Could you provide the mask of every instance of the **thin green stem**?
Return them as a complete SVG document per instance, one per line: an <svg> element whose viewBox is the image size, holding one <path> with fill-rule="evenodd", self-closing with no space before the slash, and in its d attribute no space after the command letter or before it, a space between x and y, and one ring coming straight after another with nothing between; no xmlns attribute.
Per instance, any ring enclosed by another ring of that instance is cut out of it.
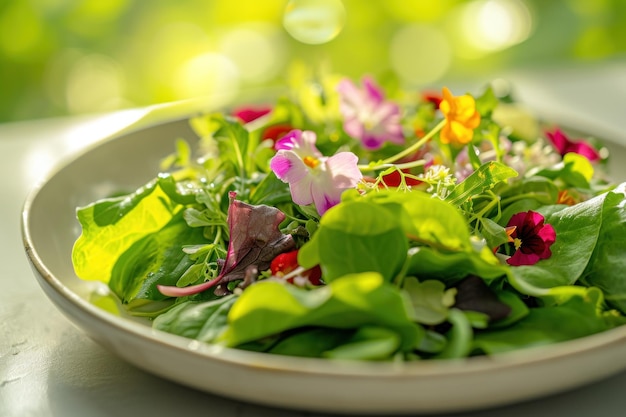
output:
<svg viewBox="0 0 626 417"><path fill-rule="evenodd" d="M520 194L506 198L506 199L502 200L502 205L507 205L513 202L528 198L532 199L536 199L539 200L538 197L538 193L523 193L525 194ZM539 196L541 195L540 193Z"/></svg>
<svg viewBox="0 0 626 417"><path fill-rule="evenodd" d="M498 205L500 202L500 198L496 195L491 192L489 193L493 196L492 197L491 201L482 208L479 212L472 215L469 219L469 223L473 222L474 220L482 218L485 214L489 212L493 207Z"/></svg>
<svg viewBox="0 0 626 417"><path fill-rule="evenodd" d="M396 161L406 156L410 155L419 149L424 145L430 140L443 128L446 122L446 119L444 119L431 130L426 135L409 147L398 153L390 157L385 159L378 164L374 165L357 165L360 170L365 172L378 170L383 168L387 168Z"/></svg>

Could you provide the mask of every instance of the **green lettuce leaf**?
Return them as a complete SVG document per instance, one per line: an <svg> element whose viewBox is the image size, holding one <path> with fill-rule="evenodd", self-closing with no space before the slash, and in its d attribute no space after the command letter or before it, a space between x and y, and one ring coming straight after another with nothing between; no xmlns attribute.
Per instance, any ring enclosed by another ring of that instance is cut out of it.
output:
<svg viewBox="0 0 626 417"><path fill-rule="evenodd" d="M399 272L407 255L408 240L396 215L385 207L377 205L362 199L346 202L334 207L323 216L318 229L311 240L301 248L298 257L299 264L305 268L321 265L325 282L330 282L349 273L368 272L378 272L389 282Z"/></svg>
<svg viewBox="0 0 626 417"><path fill-rule="evenodd" d="M77 217L82 228L82 233L75 243L72 252L72 261L77 275L82 279L109 282L113 267L119 257L136 242L145 236L158 231L171 221L174 216L183 208L171 200L168 195L161 187L158 180L154 180L136 191L126 196L115 198L104 199L77 210Z"/></svg>
<svg viewBox="0 0 626 417"><path fill-rule="evenodd" d="M118 297L125 303L130 303L136 300L162 300L167 298L157 289L157 285L174 285L195 262L190 256L183 251L183 247L189 245L197 245L209 243L203 234L203 228L190 228L184 220L180 211L169 223L159 230L144 236L135 242L123 253L119 256L112 269L109 286Z"/></svg>
<svg viewBox="0 0 626 417"><path fill-rule="evenodd" d="M383 327L396 333L400 339L399 350L410 350L417 345L424 333L423 329L413 322L410 312L410 305L404 293L384 280L380 274L371 272L347 275L333 281L329 284L309 291L274 281L262 281L247 288L232 307L228 316L229 327L215 340L230 346L236 346L293 329L311 326L346 329L358 329L365 326Z"/></svg>
<svg viewBox="0 0 626 417"><path fill-rule="evenodd" d="M626 258L625 254L626 246L626 199L622 191L626 187L623 183L616 192L612 192L607 195L604 201L602 217L602 223L595 248L591 258L580 280L586 285L595 286L603 290L608 303L626 314Z"/></svg>
<svg viewBox="0 0 626 417"><path fill-rule="evenodd" d="M578 338L607 330L617 324L613 314L603 312L601 308L603 300L601 291L596 288L584 289L583 294L571 294L570 298L559 305L531 308L526 316L509 327L492 331L486 331L478 333L474 336L473 348L484 353L493 354L535 346L541 346Z"/></svg>

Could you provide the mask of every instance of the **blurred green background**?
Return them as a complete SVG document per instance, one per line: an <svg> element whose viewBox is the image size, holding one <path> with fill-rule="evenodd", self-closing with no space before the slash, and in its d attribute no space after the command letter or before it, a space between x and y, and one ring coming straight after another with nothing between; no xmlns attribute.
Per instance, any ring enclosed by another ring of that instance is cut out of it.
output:
<svg viewBox="0 0 626 417"><path fill-rule="evenodd" d="M239 91L283 83L288 68L295 59L316 68L321 65L354 78L366 73L377 75L393 70L407 86L423 87L440 84L444 80L488 78L508 69L555 65L571 65L621 56L626 52L626 1L615 0L236 0L4 0L0 4L0 122L120 109L201 96L213 93L235 94Z"/></svg>

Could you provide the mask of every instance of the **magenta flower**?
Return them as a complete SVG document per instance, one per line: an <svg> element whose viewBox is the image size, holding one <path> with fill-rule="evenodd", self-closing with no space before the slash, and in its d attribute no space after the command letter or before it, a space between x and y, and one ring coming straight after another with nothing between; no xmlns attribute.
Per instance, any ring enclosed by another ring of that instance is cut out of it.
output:
<svg viewBox="0 0 626 417"><path fill-rule="evenodd" d="M556 237L556 233L553 227L549 224L544 224L544 217L539 213L531 211L514 214L508 222L507 228L515 228L510 235L512 242L511 244L515 251L513 255L507 259L507 263L514 266L527 265L535 265L539 260L548 258L552 255L550 247L555 241Z"/></svg>
<svg viewBox="0 0 626 417"><path fill-rule="evenodd" d="M567 135L557 128L552 132L546 132L547 136L560 155L563 156L568 153L576 153L585 157L592 162L599 160L600 156L597 150L585 141L581 140L578 141L570 140Z"/></svg>
<svg viewBox="0 0 626 417"><path fill-rule="evenodd" d="M233 113L233 117L234 116L244 123L248 123L253 121L268 114L272 111L272 108L268 106L261 106L257 107L248 106L236 109Z"/></svg>
<svg viewBox="0 0 626 417"><path fill-rule="evenodd" d="M345 79L340 82L337 89L340 94L340 111L344 118L343 128L347 134L361 141L366 149L374 150L380 148L386 141L400 145L404 144L404 137L402 131L400 109L398 105L385 100L382 90L369 78L365 77L363 81L363 89L359 89L350 80Z"/></svg>
<svg viewBox="0 0 626 417"><path fill-rule="evenodd" d="M318 212L321 216L330 208L339 203L341 195L344 190L356 187L363 176L357 166L358 159L356 155L350 152L341 152L329 157L324 157L315 145L317 135L312 131L293 130L278 141L275 146L277 152L270 162L270 167L279 179L289 184L292 199L296 204L303 205L314 203Z"/></svg>

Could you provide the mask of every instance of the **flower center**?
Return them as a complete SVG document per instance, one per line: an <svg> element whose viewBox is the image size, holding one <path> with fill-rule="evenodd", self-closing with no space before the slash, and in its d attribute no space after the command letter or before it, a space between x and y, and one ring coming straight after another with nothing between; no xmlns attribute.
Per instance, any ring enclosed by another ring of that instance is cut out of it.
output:
<svg viewBox="0 0 626 417"><path fill-rule="evenodd" d="M515 238L513 241L515 249L518 250L519 250L522 245L522 240L519 238Z"/></svg>
<svg viewBox="0 0 626 417"><path fill-rule="evenodd" d="M313 169L317 167L318 166L320 162L319 159L316 158L311 156L307 156L303 158L303 160L304 164Z"/></svg>

